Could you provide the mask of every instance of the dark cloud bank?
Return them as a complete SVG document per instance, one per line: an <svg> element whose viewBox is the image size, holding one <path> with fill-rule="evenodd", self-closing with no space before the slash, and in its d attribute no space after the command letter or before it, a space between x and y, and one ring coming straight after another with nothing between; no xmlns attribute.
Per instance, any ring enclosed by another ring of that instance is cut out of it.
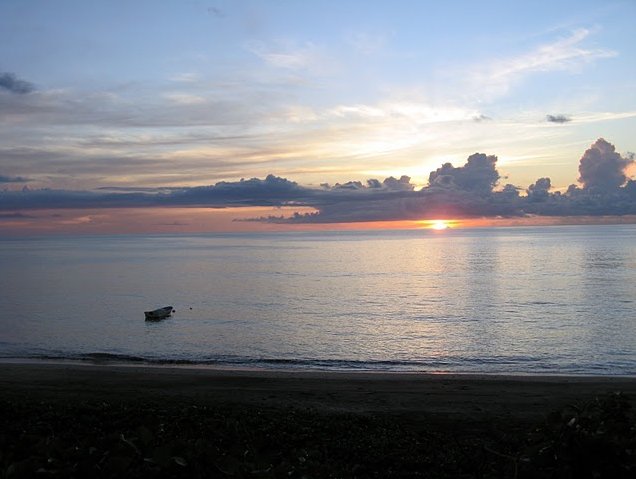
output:
<svg viewBox="0 0 636 479"><path fill-rule="evenodd" d="M26 81L19 78L14 74L9 72L0 72L0 91L4 90L15 94L26 94L30 93L35 90L35 86L31 83Z"/></svg>
<svg viewBox="0 0 636 479"><path fill-rule="evenodd" d="M307 188L287 179L270 175L263 179L254 178L235 182L221 182L211 186L159 190L153 193L146 191L100 191L30 190L0 192L0 210L16 212L29 209L74 208L151 207L165 206L200 207L280 206L313 207L316 212L305 214L296 213L291 217L264 217L251 220L278 223L330 223L421 219L439 217L459 218L482 217L565 216L636 215L636 181L627 178L626 169L635 162L632 154L625 158L615 151L615 146L600 138L582 156L579 167L579 186L571 185L565 193L551 192L550 178L540 178L520 195L521 188L508 184L496 189L501 178L496 167L497 157L480 153L472 154L463 166L456 167L448 162L429 174L429 185L417 191L406 176L361 182L355 181L334 185L324 184L319 188Z"/></svg>
<svg viewBox="0 0 636 479"><path fill-rule="evenodd" d="M31 180L27 179L29 178L20 177L16 177L0 175L0 183L25 183Z"/></svg>

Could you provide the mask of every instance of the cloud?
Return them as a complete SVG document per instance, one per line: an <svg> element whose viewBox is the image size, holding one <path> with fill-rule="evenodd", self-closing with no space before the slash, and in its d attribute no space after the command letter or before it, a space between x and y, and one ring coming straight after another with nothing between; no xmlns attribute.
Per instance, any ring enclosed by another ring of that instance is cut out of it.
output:
<svg viewBox="0 0 636 479"><path fill-rule="evenodd" d="M229 206L281 206L289 204L303 205L312 194L314 190L300 186L295 182L269 174L265 179L252 178L247 180L243 179L237 182L220 182L212 186L206 186L190 188L166 195L164 202L173 205L191 205L224 207Z"/></svg>
<svg viewBox="0 0 636 479"><path fill-rule="evenodd" d="M381 183L376 180L369 180L366 186L360 182L351 182L329 188L328 194L317 201L310 200L307 204L317 209L314 213L297 214L287 218L271 216L254 220L276 223L319 223L406 220L414 220L437 217L456 218L483 217L522 217L530 215L557 216L585 216L636 215L636 181L630 180L622 187L600 192L596 189L572 187L567 194L551 193L551 179L546 177L540 178L526 189L526 197L519 194L520 187L508 184L498 191L493 189L500 176L496 169L496 156L474 153L463 166L455 167L449 162L431 173L429 185L419 190L390 191L386 189L382 195L374 194ZM601 168L615 169L615 165L610 161L602 163ZM604 146L608 157L614 152L613 145ZM598 140L593 147L603 144L605 140ZM336 192L340 193L337 197L332 195Z"/></svg>
<svg viewBox="0 0 636 479"><path fill-rule="evenodd" d="M0 213L0 221L6 221L26 219L34 219L35 217L36 216L29 215L22 213Z"/></svg>
<svg viewBox="0 0 636 479"><path fill-rule="evenodd" d="M508 92L512 84L530 74L541 72L566 71L576 72L586 65L601 59L611 58L617 56L617 52L606 49L584 47L583 42L592 34L592 30L586 29L578 29L571 32L569 36L539 46L532 50L514 57L504 58L476 67L472 74L468 76L473 87L487 96L497 97Z"/></svg>
<svg viewBox="0 0 636 479"><path fill-rule="evenodd" d="M171 102L172 102L178 105L199 105L207 103L206 99L200 96L187 93L183 92L169 92L171 93L166 93L162 96Z"/></svg>
<svg viewBox="0 0 636 479"><path fill-rule="evenodd" d="M580 169L583 188L572 186L567 193L551 192L551 180L544 176L527 188L525 197L519 194L520 187L508 184L500 190L494 190L501 177L496 167L497 157L478 152L468 157L464 165L457 167L448 162L431 173L428 186L416 190L408 176L390 177L383 180L352 181L333 185L324 184L319 188L307 187L285 178L269 174L265 179L254 178L231 182L223 181L213 185L178 189L116 189L93 191L43 190L0 191L0 211L16 212L32 209L72 208L81 209L141 207L204 207L215 208L255 206L313 208L311 213L297 213L289 217L269 216L250 220L275 223L331 223L404 220L414 220L436 217L458 218L481 217L520 217L530 215L565 216L590 215L619 215L636 214L636 181L627 179L623 170L635 160L621 157L610 143L600 138L582 156Z"/></svg>
<svg viewBox="0 0 636 479"><path fill-rule="evenodd" d="M585 115L577 116L577 123L590 123L608 121L612 121L625 119L632 118L636 117L636 111L626 111L624 112L600 112L590 113Z"/></svg>
<svg viewBox="0 0 636 479"><path fill-rule="evenodd" d="M193 72L186 72L177 74L170 78L171 81L181 83L195 83L201 80L201 76L197 73Z"/></svg>
<svg viewBox="0 0 636 479"><path fill-rule="evenodd" d="M531 200L543 200L548 197L551 186L551 182L550 178L545 177L539 179L533 184L528 187L527 192L528 198Z"/></svg>
<svg viewBox="0 0 636 479"><path fill-rule="evenodd" d="M626 168L635 162L633 158L625 158L616 152L614 146L602 138L600 138L584 153L580 161L579 170L580 175L579 180L583 184L585 189L600 191L611 191L623 185L628 179L625 173Z"/></svg>
<svg viewBox="0 0 636 479"><path fill-rule="evenodd" d="M450 163L446 163L429 175L429 185L447 188L457 188L461 190L478 192L479 193L489 193L497 183L500 177L496 168L497 156L490 156L480 153L475 153L469 157L464 166L455 168Z"/></svg>
<svg viewBox="0 0 636 479"><path fill-rule="evenodd" d="M318 70L326 64L325 57L317 46L310 42L300 45L289 42L279 42L275 45L268 45L262 42L254 42L247 45L248 50L260 58L269 65L278 68L293 70Z"/></svg>
<svg viewBox="0 0 636 479"><path fill-rule="evenodd" d="M348 34L346 37L347 42L358 52L367 56L383 52L387 43L387 36L383 34L364 32L361 31Z"/></svg>
<svg viewBox="0 0 636 479"><path fill-rule="evenodd" d="M128 207L197 206L219 208L234 206L266 206L303 205L315 196L320 194L319 190L303 187L292 181L269 174L265 179L254 178L235 182L220 182L215 185L175 189L177 188L150 190L143 188L122 191L115 189L92 191L81 191L45 189L14 191L0 191L0 210L42 209L53 208L124 208Z"/></svg>
<svg viewBox="0 0 636 479"><path fill-rule="evenodd" d="M548 122L561 124L566 123L572 121L571 118L561 114L557 115L553 115L549 114L547 116L546 114L546 119Z"/></svg>
<svg viewBox="0 0 636 479"><path fill-rule="evenodd" d="M213 6L207 8L207 13L212 16L219 18L224 18L226 15L224 11L217 7Z"/></svg>
<svg viewBox="0 0 636 479"><path fill-rule="evenodd" d="M364 121L375 120L386 120L392 122L399 120L405 120L412 124L424 124L476 120L489 119L473 109L468 109L451 106L435 106L419 101L392 101L390 102L383 102L373 105L360 104L348 105L338 105L329 111L330 116L337 118L357 118Z"/></svg>
<svg viewBox="0 0 636 479"><path fill-rule="evenodd" d="M141 91L134 89L125 93L101 92L89 93L67 90L54 90L35 92L29 95L0 95L0 125L21 124L25 126L38 125L50 126L68 125L123 128L206 126L246 128L256 124L272 112L268 110L276 99L276 94L256 88L250 92L236 93L228 89L210 92L204 96L182 92L169 91L158 95L148 96Z"/></svg>
<svg viewBox="0 0 636 479"><path fill-rule="evenodd" d="M587 29L578 29L569 36L539 47L533 51L513 59L509 59L499 63L493 72L494 76L503 78L527 72L565 70L572 70L598 59L615 57L617 53L610 50L584 48L581 44L592 32Z"/></svg>
<svg viewBox="0 0 636 479"><path fill-rule="evenodd" d="M188 226L189 224L190 223L186 223L177 221L172 221L174 222L164 223L154 223L154 225L163 226L176 226L174 227Z"/></svg>
<svg viewBox="0 0 636 479"><path fill-rule="evenodd" d="M31 181L29 178L16 176L18 177L10 176L0 175L0 183L25 183Z"/></svg>
<svg viewBox="0 0 636 479"><path fill-rule="evenodd" d="M160 195L150 195L142 193L104 193L88 191L77 191L42 189L24 189L20 191L0 191L0 210L56 209L93 208L160 206Z"/></svg>
<svg viewBox="0 0 636 479"><path fill-rule="evenodd" d="M107 186L97 188L98 191L119 192L132 192L155 193L165 193L173 191L182 191L184 188L168 187L125 187Z"/></svg>
<svg viewBox="0 0 636 479"><path fill-rule="evenodd" d="M410 182L410 177L403 175L398 179L391 177L387 178L383 181L382 185L390 190L397 191L411 191L415 188Z"/></svg>
<svg viewBox="0 0 636 479"><path fill-rule="evenodd" d="M9 72L0 73L0 91L5 90L11 93L20 95L24 95L32 92L35 90L35 86L31 83L26 81L19 78L14 74Z"/></svg>

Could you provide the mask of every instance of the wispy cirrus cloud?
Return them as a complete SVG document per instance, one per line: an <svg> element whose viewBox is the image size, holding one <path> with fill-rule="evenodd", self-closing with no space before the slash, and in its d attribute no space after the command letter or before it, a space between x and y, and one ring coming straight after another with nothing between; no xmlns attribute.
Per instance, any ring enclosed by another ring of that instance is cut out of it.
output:
<svg viewBox="0 0 636 479"><path fill-rule="evenodd" d="M619 53L609 49L589 47L584 45L584 41L594 32L589 29L582 28L574 31L568 36L549 43L543 44L532 50L513 57L497 59L485 65L477 66L469 77L471 82L491 96L497 96L508 92L512 84L529 74L540 72L565 71L578 71L583 67L598 60L616 57Z"/></svg>
<svg viewBox="0 0 636 479"><path fill-rule="evenodd" d="M184 72L175 75L170 78L171 81L179 83L193 83L197 82L201 80L201 74L194 72Z"/></svg>
<svg viewBox="0 0 636 479"><path fill-rule="evenodd" d="M496 62L491 73L492 77L496 78L500 77L504 78L527 72L540 71L571 70L599 59L615 57L619 54L613 50L594 48L585 48L581 43L593 32L588 29L577 29L569 36L549 44L542 45L535 50L519 57Z"/></svg>
<svg viewBox="0 0 636 479"><path fill-rule="evenodd" d="M355 31L357 32L352 32L346 35L346 41L352 46L355 51L367 56L377 54L384 51L388 42L388 36L380 33L372 33L364 31Z"/></svg>
<svg viewBox="0 0 636 479"><path fill-rule="evenodd" d="M207 103L207 99L201 96L186 92L170 92L163 94L164 98L173 103L179 105L201 105Z"/></svg>
<svg viewBox="0 0 636 479"><path fill-rule="evenodd" d="M246 49L257 56L267 64L273 67L295 71L306 70L310 70L314 72L319 72L326 69L330 63L326 55L322 49L315 44L310 42L299 44L289 41L280 41L273 44L269 44L262 42L251 42L246 45Z"/></svg>
<svg viewBox="0 0 636 479"><path fill-rule="evenodd" d="M636 118L636 111L612 112L606 112L601 111L599 112L594 112L582 113L581 115L577 115L576 121L579 123L592 123L599 122L620 120L632 118Z"/></svg>
<svg viewBox="0 0 636 479"><path fill-rule="evenodd" d="M330 114L336 117L355 117L363 119L384 119L394 121L401 119L418 124L439 123L472 120L482 116L480 112L474 109L451 106L435 106L419 101L388 101L372 105L365 104L339 105L329 110Z"/></svg>
<svg viewBox="0 0 636 479"><path fill-rule="evenodd" d="M110 92L87 92L68 90L51 90L24 95L0 95L0 108L4 114L0 118L0 124L19 124L28 125L37 124L53 126L72 125L130 128L202 126L238 124L256 124L260 118L267 114L265 110L271 106L272 94L268 92L255 90L247 93L242 97L237 92L219 92L205 98L190 92L169 92L152 95L142 92L131 92L127 95ZM252 103L256 96L260 97L261 103Z"/></svg>

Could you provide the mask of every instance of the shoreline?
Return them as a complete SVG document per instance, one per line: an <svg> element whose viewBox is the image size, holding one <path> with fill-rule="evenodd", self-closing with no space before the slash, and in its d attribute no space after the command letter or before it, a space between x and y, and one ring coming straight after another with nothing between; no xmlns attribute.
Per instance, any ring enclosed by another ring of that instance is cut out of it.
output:
<svg viewBox="0 0 636 479"><path fill-rule="evenodd" d="M201 363L185 361L176 361L114 360L110 358L72 358L0 357L0 365L51 365L87 367L109 367L190 370L205 370L221 372L241 372L293 374L332 374L336 375L345 374L360 375L399 376L410 375L419 376L464 378L469 379L487 378L543 380L557 379L580 380L601 380L605 379L630 380L636 381L636 374L594 374L588 373L554 372L544 373L515 371L511 372L481 372L440 370L401 370L379 369L349 368L303 367L299 366L287 367L265 366L228 363Z"/></svg>

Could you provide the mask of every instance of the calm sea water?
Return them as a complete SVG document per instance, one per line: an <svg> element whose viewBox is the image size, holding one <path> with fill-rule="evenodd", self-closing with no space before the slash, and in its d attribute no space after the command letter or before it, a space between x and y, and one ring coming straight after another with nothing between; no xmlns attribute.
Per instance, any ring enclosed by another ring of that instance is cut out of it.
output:
<svg viewBox="0 0 636 479"><path fill-rule="evenodd" d="M0 357L96 359L166 363L192 363L265 367L540 374L636 374L636 225L410 231L53 238L0 240ZM145 323L143 311L170 304L177 309L172 319Z"/></svg>

